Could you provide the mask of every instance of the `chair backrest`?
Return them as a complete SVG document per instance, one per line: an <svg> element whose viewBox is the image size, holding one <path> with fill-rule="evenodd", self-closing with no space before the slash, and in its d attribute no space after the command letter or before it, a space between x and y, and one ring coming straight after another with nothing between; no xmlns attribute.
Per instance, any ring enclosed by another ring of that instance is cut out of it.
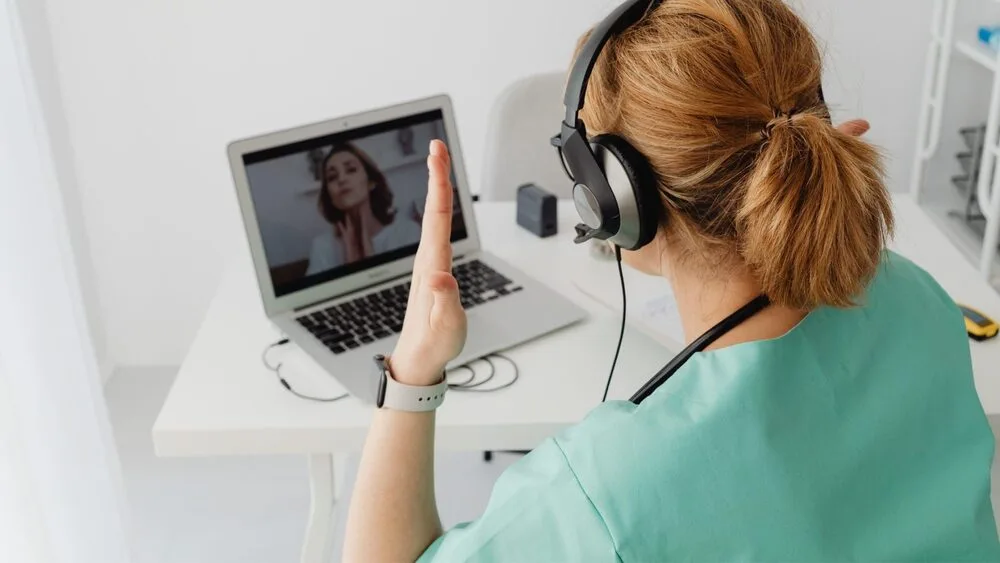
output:
<svg viewBox="0 0 1000 563"><path fill-rule="evenodd" d="M550 138L558 132L558 125L564 116L563 97L566 77L563 71L527 77L511 85L500 95L491 113L484 161L481 198L488 201L508 201L516 199L516 190L520 185L531 182L561 198L572 198L572 186L559 161L556 150L550 143Z"/></svg>

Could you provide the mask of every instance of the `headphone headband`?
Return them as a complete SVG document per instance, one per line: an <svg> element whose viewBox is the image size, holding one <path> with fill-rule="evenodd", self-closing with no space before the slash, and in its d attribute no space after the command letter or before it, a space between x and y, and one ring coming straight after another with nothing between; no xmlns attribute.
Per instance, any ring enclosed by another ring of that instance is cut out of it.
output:
<svg viewBox="0 0 1000 563"><path fill-rule="evenodd" d="M564 103L566 108L565 124L576 129L579 110L583 107L590 75L602 50L611 37L619 34L638 22L661 3L661 0L628 0L615 9L610 15L594 28L578 55L569 76L565 93Z"/></svg>

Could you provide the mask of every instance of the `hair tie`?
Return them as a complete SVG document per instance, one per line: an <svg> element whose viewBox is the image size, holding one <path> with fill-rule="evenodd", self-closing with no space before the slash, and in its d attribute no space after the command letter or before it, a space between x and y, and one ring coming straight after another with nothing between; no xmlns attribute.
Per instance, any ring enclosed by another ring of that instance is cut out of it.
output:
<svg viewBox="0 0 1000 563"><path fill-rule="evenodd" d="M772 131L781 121L783 117L786 123L791 122L794 116L798 114L799 110L794 107L785 112L779 108L775 108L773 111L774 118L766 124L762 131L762 134L765 139L769 139Z"/></svg>

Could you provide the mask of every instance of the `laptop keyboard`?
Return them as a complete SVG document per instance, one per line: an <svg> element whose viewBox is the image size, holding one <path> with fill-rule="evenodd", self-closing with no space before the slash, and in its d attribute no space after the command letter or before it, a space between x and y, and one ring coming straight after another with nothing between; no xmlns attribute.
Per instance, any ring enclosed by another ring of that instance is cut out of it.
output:
<svg viewBox="0 0 1000 563"><path fill-rule="evenodd" d="M411 282L405 282L398 285L300 317L296 320L335 354L340 354L401 332ZM522 287L479 261L475 260L455 266L452 272L459 285L462 307L468 309L520 291Z"/></svg>

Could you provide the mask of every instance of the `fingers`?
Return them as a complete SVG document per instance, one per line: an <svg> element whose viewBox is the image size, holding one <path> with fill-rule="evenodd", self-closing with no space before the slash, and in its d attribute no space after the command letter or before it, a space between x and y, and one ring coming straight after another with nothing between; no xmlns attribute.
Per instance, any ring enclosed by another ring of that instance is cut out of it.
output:
<svg viewBox="0 0 1000 563"><path fill-rule="evenodd" d="M448 272L451 268L451 247L450 243L452 219L453 191L450 179L450 158L446 147L442 141L434 140L431 144L428 160L429 178L427 196L422 224L422 231L416 267L429 271L439 271Z"/></svg>
<svg viewBox="0 0 1000 563"><path fill-rule="evenodd" d="M460 327L464 320L464 312L462 307L458 284L454 277L444 272L433 272L427 276L425 282L433 297L433 303L431 307L429 322L431 327L438 330L453 330Z"/></svg>
<svg viewBox="0 0 1000 563"><path fill-rule="evenodd" d="M847 121L836 128L841 132L850 136L859 137L863 135L869 131L871 127L870 123L866 120L862 119L854 119L856 120Z"/></svg>
<svg viewBox="0 0 1000 563"><path fill-rule="evenodd" d="M334 225L337 236L342 238L353 239L355 231L352 221L346 218L342 221L337 221Z"/></svg>
<svg viewBox="0 0 1000 563"><path fill-rule="evenodd" d="M425 287L429 290L432 295L436 304L444 300L450 300L453 298L461 309L459 290L457 282L451 274L446 272L431 272L424 280Z"/></svg>

